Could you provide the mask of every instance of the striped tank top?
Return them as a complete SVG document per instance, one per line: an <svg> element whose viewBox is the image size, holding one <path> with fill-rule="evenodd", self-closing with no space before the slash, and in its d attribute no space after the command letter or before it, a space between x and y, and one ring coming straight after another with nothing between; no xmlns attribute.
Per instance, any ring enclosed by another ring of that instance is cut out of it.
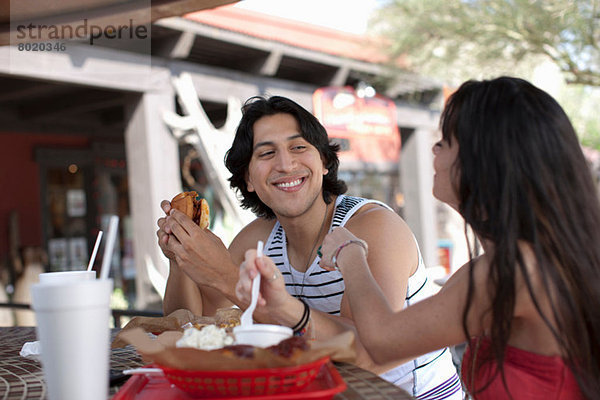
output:
<svg viewBox="0 0 600 400"><path fill-rule="evenodd" d="M319 266L320 257L317 255L305 273L299 272L290 265L287 253L287 245L285 232L280 224L276 222L265 245L264 254L271 258L282 274L287 291L293 296L303 298L310 307L328 314L339 316L345 286L342 274L338 271L326 271ZM448 399L457 400L462 399L461 385L448 349L443 349L417 358L383 373L381 377L403 388L418 399ZM391 210L389 206L379 201L343 195L339 195L336 200L334 214L328 232L339 226L344 226L357 210L367 204L378 204ZM408 280L405 307L431 295L434 291L433 284L428 280L418 244L419 264L417 270Z"/></svg>

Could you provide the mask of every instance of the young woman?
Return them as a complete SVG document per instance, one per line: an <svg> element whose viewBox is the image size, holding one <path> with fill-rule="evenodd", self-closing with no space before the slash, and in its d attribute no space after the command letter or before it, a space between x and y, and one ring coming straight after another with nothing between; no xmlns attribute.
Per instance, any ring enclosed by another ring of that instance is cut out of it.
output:
<svg viewBox="0 0 600 400"><path fill-rule="evenodd" d="M457 210L477 235L486 254L472 259L455 273L439 293L399 312L392 311L368 270L366 245L348 229L337 228L323 242L321 267L341 270L346 284L346 293L361 342L375 361L382 362L409 357L468 340L470 344L463 358L462 377L464 386L475 399L592 399L600 396L600 207L595 187L572 125L559 104L548 94L520 78L501 77L493 80L465 82L449 99L441 117L442 140L434 145L434 196Z"/></svg>

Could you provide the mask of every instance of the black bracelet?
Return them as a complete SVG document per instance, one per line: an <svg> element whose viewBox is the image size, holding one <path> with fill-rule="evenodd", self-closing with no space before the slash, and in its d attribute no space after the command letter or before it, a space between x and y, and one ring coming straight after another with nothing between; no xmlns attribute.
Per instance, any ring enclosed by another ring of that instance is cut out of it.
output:
<svg viewBox="0 0 600 400"><path fill-rule="evenodd" d="M307 325L309 320L310 320L310 308L306 302L302 298L298 298L303 304L304 305L304 309L303 314L300 320L296 325L292 327L292 329L295 335L299 334L306 326Z"/></svg>

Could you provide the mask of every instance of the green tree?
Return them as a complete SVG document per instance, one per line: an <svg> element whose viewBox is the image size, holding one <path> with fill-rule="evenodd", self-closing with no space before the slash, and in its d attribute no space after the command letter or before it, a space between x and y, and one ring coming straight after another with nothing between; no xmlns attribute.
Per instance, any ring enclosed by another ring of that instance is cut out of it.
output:
<svg viewBox="0 0 600 400"><path fill-rule="evenodd" d="M391 51L397 55L405 55L409 63L420 68L435 64L449 66L456 65L472 65L475 61L480 67L497 68L499 63L504 67L547 57L559 66L569 83L600 87L600 0L390 0L382 3L376 21L376 29L391 39Z"/></svg>
<svg viewBox="0 0 600 400"><path fill-rule="evenodd" d="M561 92L558 98L573 123L575 128L579 135L581 143L585 146L600 150L600 120L598 117L598 112L600 108L600 89L587 86L578 85L564 88Z"/></svg>
<svg viewBox="0 0 600 400"><path fill-rule="evenodd" d="M553 93L565 108L577 127L583 142L600 150L600 129L596 110L600 109L600 98L597 94L600 89L600 0L383 0L370 26L371 32L387 38L385 48L394 58L401 57L407 69L456 85L469 78L478 79L505 74L532 79L536 67L549 60L556 65L568 87L561 88L559 93ZM591 113L583 112L589 109Z"/></svg>

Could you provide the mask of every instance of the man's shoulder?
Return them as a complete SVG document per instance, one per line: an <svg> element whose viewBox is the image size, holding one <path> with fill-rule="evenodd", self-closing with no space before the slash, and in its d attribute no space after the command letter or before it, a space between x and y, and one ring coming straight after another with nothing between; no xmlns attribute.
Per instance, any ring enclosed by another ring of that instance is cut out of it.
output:
<svg viewBox="0 0 600 400"><path fill-rule="evenodd" d="M390 206L379 200L359 197L346 195L342 198L337 207L338 211L344 209L352 214L350 221L355 220L362 220L364 216L367 221L373 218L379 217L382 218L392 218L392 221L397 219L396 223L402 221L401 217L396 213L393 210Z"/></svg>
<svg viewBox="0 0 600 400"><path fill-rule="evenodd" d="M394 211L390 207L379 201L372 200L370 201L361 203L346 223L346 227L354 233L359 234L364 231L375 232L379 235L384 232L393 232L394 235L408 236L412 236L412 232L401 216Z"/></svg>
<svg viewBox="0 0 600 400"><path fill-rule="evenodd" d="M338 210L345 209L347 210L356 209L356 211L377 207L388 210L392 211L392 208L384 202L376 199L366 198L356 196L348 195L342 195L336 199L337 207Z"/></svg>

